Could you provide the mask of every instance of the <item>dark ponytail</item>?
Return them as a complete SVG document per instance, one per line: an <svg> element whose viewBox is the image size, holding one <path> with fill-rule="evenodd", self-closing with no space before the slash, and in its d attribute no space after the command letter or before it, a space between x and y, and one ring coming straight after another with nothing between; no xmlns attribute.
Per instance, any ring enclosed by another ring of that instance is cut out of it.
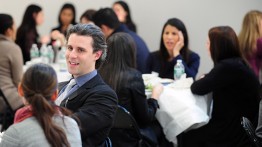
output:
<svg viewBox="0 0 262 147"><path fill-rule="evenodd" d="M37 64L30 67L25 73L22 80L21 86L24 93L24 97L31 106L32 108L33 117L34 115L41 126L48 141L52 147L69 147L70 145L68 141L65 133L63 129L59 126L53 123L52 119L54 115L59 115L59 110L60 108L56 106L51 100L51 96L56 92L57 88L57 77L55 72L50 66L43 64ZM66 112L65 116L69 114L69 111L64 110L61 112Z"/></svg>

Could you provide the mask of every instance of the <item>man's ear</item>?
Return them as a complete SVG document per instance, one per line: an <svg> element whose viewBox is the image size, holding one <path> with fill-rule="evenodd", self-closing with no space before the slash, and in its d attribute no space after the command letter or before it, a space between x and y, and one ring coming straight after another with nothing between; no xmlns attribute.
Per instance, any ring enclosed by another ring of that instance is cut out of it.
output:
<svg viewBox="0 0 262 147"><path fill-rule="evenodd" d="M53 102L57 99L58 95L58 90L57 90L52 94L51 98L51 102L52 100Z"/></svg>
<svg viewBox="0 0 262 147"><path fill-rule="evenodd" d="M24 95L24 93L22 89L21 83L19 83L18 88L18 92L21 97L25 96Z"/></svg>
<svg viewBox="0 0 262 147"><path fill-rule="evenodd" d="M5 32L5 36L11 37L13 33L13 29L12 28L8 28Z"/></svg>
<svg viewBox="0 0 262 147"><path fill-rule="evenodd" d="M100 50L98 51L96 51L95 54L95 59L97 60L101 57L102 53L102 51Z"/></svg>
<svg viewBox="0 0 262 147"><path fill-rule="evenodd" d="M102 24L101 27L102 32L106 33L108 31L108 27L106 25Z"/></svg>

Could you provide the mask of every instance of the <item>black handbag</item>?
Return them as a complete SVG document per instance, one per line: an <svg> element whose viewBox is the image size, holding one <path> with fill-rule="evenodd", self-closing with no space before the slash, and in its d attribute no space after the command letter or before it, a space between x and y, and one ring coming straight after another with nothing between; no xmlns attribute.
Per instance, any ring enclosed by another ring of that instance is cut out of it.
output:
<svg viewBox="0 0 262 147"><path fill-rule="evenodd" d="M3 99L6 104L6 107L5 107L3 112L0 112L0 124L2 124L2 127L0 131L2 132L8 129L9 126L13 124L15 113L14 109L13 111L12 109L6 98L1 89L0 90L0 95Z"/></svg>
<svg viewBox="0 0 262 147"><path fill-rule="evenodd" d="M0 124L2 124L2 127L0 131L2 132L8 129L8 127L12 125L13 124L15 112L13 110L8 107L6 107L3 113L0 113Z"/></svg>
<svg viewBox="0 0 262 147"><path fill-rule="evenodd" d="M249 118L243 117L242 116L241 123L241 124L249 138L252 143L253 146L256 147L262 147L262 146L257 137L255 133L255 130L252 124L248 119Z"/></svg>

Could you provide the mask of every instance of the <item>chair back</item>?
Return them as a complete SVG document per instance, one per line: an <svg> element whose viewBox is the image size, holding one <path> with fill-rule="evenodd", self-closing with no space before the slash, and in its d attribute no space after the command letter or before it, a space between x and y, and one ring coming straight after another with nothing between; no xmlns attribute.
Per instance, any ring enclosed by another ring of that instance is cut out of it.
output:
<svg viewBox="0 0 262 147"><path fill-rule="evenodd" d="M113 127L115 128L124 129L133 129L137 130L138 134L139 135L140 135L139 130L139 128L136 122L136 121L130 113L129 111L128 111L123 107L119 105L118 104L118 108L115 116Z"/></svg>
<svg viewBox="0 0 262 147"><path fill-rule="evenodd" d="M135 120L129 111L128 111L123 107L119 105L118 104L118 109L117 109L114 121L113 126L109 134L109 136L112 142L112 145L115 147L127 146L128 145L130 147L134 146L139 147L137 146L142 146L142 142L143 142L141 133L140 132L139 128Z"/></svg>
<svg viewBox="0 0 262 147"><path fill-rule="evenodd" d="M105 147L112 147L112 143L109 137L107 137L105 141Z"/></svg>
<svg viewBox="0 0 262 147"><path fill-rule="evenodd" d="M252 124L248 118L244 117L242 117L241 124L249 138L252 143L252 146L255 147L262 147L262 146L257 137L255 133L255 130Z"/></svg>

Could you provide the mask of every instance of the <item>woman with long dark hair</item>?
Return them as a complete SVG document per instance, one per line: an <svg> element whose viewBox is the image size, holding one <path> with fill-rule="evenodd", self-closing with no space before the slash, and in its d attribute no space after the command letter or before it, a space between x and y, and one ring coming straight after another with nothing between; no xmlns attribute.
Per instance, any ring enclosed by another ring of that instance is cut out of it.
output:
<svg viewBox="0 0 262 147"><path fill-rule="evenodd" d="M188 46L189 42L187 31L185 26L183 22L177 18L172 18L167 21L163 27L161 35L160 48L159 50L152 53L150 55L147 62L147 72L149 73L153 71L159 73L159 77L163 78L167 78L174 79L174 67L178 59L181 59L184 66L187 77L190 77L195 78L198 72L198 70L200 63L200 57L194 52L190 50Z"/></svg>
<svg viewBox="0 0 262 147"><path fill-rule="evenodd" d="M67 31L71 25L75 25L76 23L76 10L74 5L70 3L65 3L62 7L59 13L58 18L58 23L59 23L57 27L53 28L51 32L52 43L55 47L56 45L54 44L58 44L55 41L59 40L61 45L65 45L65 38Z"/></svg>
<svg viewBox="0 0 262 147"><path fill-rule="evenodd" d="M135 24L132 19L131 14L129 7L127 3L123 1L116 1L113 5L113 9L117 16L119 21L127 26L129 30L134 31L132 32L137 32L137 29Z"/></svg>
<svg viewBox="0 0 262 147"><path fill-rule="evenodd" d="M158 99L163 89L162 85L160 84L153 87L151 98L147 98L145 94L145 88L141 73L135 69L136 61L136 50L134 41L130 35L126 33L116 33L111 36L107 39L108 47L108 54L105 65L104 63L99 71L99 72L106 83L117 93L118 99L118 104L122 106L128 110L133 116L137 122L140 128L150 128L151 132L154 129L150 127L154 125L153 124L157 123L155 119L155 114L158 107L157 99ZM113 146L124 146L124 144L121 144L121 141L116 141L120 144L115 144L115 139L114 141L112 137ZM161 136L158 134L151 134L154 135ZM132 134L131 132L130 138L132 138ZM156 125L156 127L161 127ZM125 141L123 139L122 143ZM121 132L119 135L121 136Z"/></svg>
<svg viewBox="0 0 262 147"><path fill-rule="evenodd" d="M24 97L24 101L25 107L19 109L16 113L14 123L4 134L1 141L0 146L13 146L11 147L20 146L18 147L36 146L41 147L39 146L47 147L45 146L60 147L81 146L81 140L79 128L77 124L74 119L70 118L71 112L61 107L55 106L54 101L57 97L58 93L57 86L57 77L55 72L53 68L45 64L35 64L30 67L24 74L22 81L18 88L20 95Z"/></svg>
<svg viewBox="0 0 262 147"><path fill-rule="evenodd" d="M211 118L208 123L208 124L200 128L182 134L182 147L188 147L245 147L252 146L247 135L241 125L241 118L246 116L256 127L257 123L260 97L259 92L259 82L255 74L244 59L240 49L238 39L233 29L228 26L218 26L210 29L208 35L207 48L214 64L213 69L202 78L194 82L191 86L192 94L203 95L213 92L213 108Z"/></svg>
<svg viewBox="0 0 262 147"><path fill-rule="evenodd" d="M30 50L33 44L38 44L38 47L41 47L41 44L44 44L49 42L49 37L47 36L40 37L40 36L37 30L37 26L42 24L44 21L44 15L41 7L37 5L31 4L33 5L29 5L26 10L23 17L22 22L17 31L16 42L20 47L22 50L24 62L25 65L26 61L30 61L31 60L30 55Z"/></svg>

